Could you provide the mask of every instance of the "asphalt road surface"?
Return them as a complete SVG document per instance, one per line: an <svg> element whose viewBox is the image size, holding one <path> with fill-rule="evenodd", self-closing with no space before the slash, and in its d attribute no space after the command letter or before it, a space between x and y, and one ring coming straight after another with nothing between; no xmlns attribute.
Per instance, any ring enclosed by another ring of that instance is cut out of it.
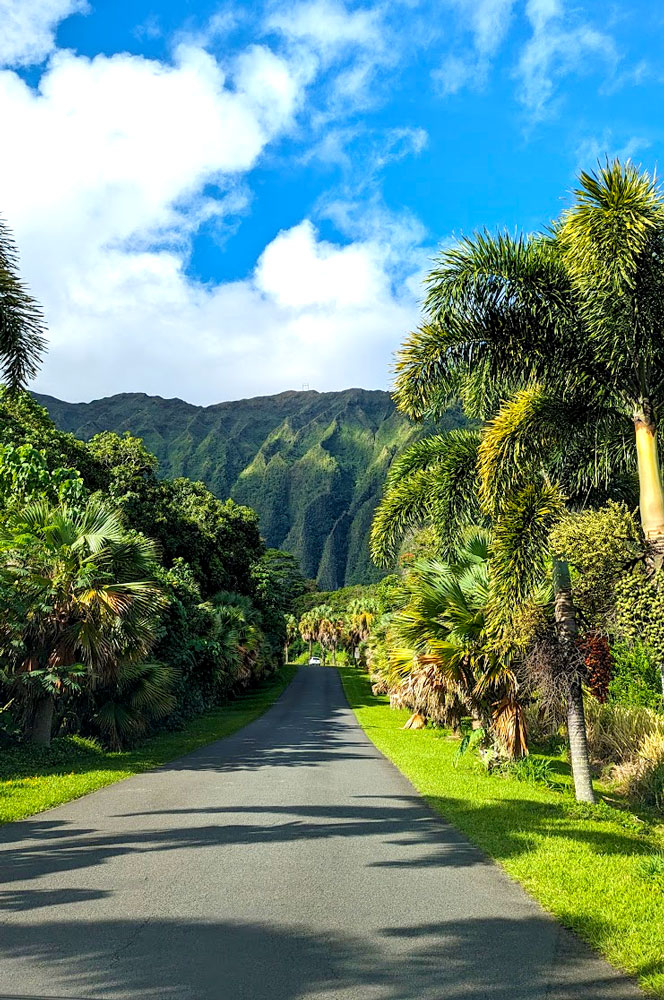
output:
<svg viewBox="0 0 664 1000"><path fill-rule="evenodd" d="M405 779L370 744L348 709L336 670L305 666L268 713L235 735L152 772L140 775L30 819L1 828L0 1000L34 998L178 1000L466 1000L631 1000L643 995L555 923L515 884L456 832L433 815Z"/></svg>

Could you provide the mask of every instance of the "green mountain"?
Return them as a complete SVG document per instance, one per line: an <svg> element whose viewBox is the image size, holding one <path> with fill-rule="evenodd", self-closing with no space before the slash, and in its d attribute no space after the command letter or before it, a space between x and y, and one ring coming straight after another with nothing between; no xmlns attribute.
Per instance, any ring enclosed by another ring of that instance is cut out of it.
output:
<svg viewBox="0 0 664 1000"><path fill-rule="evenodd" d="M259 513L262 532L269 546L295 553L306 576L316 578L321 590L370 581L381 575L369 558L367 538L374 509L381 492L386 472L396 454L423 433L397 410L387 392L352 389L336 392L294 391L205 407L138 393L120 394L88 403L67 403L46 395L34 394L39 403L47 408L57 426L85 440L104 429L138 435L159 459L161 475L171 477L184 476L205 482L216 495L253 507ZM461 426L465 421L459 410L450 410L442 427Z"/></svg>

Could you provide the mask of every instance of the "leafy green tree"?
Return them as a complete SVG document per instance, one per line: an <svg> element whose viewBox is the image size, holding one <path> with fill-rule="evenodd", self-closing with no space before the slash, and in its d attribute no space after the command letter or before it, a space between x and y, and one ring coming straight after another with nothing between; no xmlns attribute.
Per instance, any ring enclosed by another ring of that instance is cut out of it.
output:
<svg viewBox="0 0 664 1000"><path fill-rule="evenodd" d="M185 478L162 480L157 477L157 461L136 437L107 432L94 437L89 444L90 451L105 470L106 480L103 493L121 512L125 522L158 542L166 565L182 557L189 564L200 583L204 598L222 590L252 595L254 587L251 576L252 566L264 551L256 513L231 501L220 501L201 483L194 483Z"/></svg>
<svg viewBox="0 0 664 1000"><path fill-rule="evenodd" d="M12 392L22 389L37 373L45 347L45 327L41 309L29 293L18 272L18 253L10 230L4 222L0 219L0 370L3 380Z"/></svg>
<svg viewBox="0 0 664 1000"><path fill-rule="evenodd" d="M97 490L106 486L107 478L104 470L96 460L87 445L70 434L58 430L44 408L27 392L10 393L5 387L0 387L0 440L4 446L22 447L30 446L45 457L48 470L53 472L57 469L66 468L77 470L88 490Z"/></svg>
<svg viewBox="0 0 664 1000"><path fill-rule="evenodd" d="M121 663L142 661L154 643L162 596L154 579L155 545L144 537L126 532L114 510L96 502L89 502L81 511L40 501L11 513L0 529L0 643L3 659L31 701L27 728L34 742L50 743L55 696L78 681L103 682L115 678Z"/></svg>
<svg viewBox="0 0 664 1000"><path fill-rule="evenodd" d="M29 444L17 445L0 445L0 508L19 507L29 501L44 498L54 502L59 501L74 503L82 499L84 492L83 480L76 469L68 468L59 468L49 469L45 451L36 449Z"/></svg>

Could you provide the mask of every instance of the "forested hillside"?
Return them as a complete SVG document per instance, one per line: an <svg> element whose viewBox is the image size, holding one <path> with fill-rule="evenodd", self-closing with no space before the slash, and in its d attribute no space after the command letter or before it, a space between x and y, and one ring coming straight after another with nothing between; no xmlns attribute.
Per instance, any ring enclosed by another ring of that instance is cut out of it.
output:
<svg viewBox="0 0 664 1000"><path fill-rule="evenodd" d="M222 500L229 496L259 512L261 530L269 546L295 553L307 578L316 578L321 589L369 581L380 575L369 559L367 536L386 472L395 456L423 432L396 410L388 392L350 389L338 392L290 391L276 395L201 407L179 400L136 394L121 394L88 403L66 403L48 396L35 394L59 427L87 440L102 430L129 431L143 439L148 449L158 457L161 475L204 481ZM460 410L451 410L442 426L452 428L465 422Z"/></svg>

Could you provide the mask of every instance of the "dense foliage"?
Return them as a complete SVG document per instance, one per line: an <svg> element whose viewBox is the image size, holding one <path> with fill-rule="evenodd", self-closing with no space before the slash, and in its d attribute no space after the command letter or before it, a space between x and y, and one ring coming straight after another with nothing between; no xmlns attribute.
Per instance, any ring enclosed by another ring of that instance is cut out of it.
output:
<svg viewBox="0 0 664 1000"><path fill-rule="evenodd" d="M484 425L430 436L410 445L393 464L371 529L373 558L386 566L410 535L426 525L445 562L415 564L409 575L410 601L385 628L378 670L384 684L430 718L457 719L460 702L479 713L482 732L472 742L496 755L527 752L525 719L533 703L558 726L565 718L576 797L594 801L584 695L611 714L620 698L661 708L664 685L663 617L664 499L657 449L657 425L664 406L664 366L661 349L664 225L664 197L649 175L617 161L581 177L574 203L547 233L524 236L477 234L444 249L429 276L424 321L397 353L396 401L411 418L435 420L454 399ZM634 789L662 779L659 729L636 737L631 750L637 763ZM485 563L464 586L454 564L462 554L464 534L474 525L488 537ZM497 686L482 711L476 697L483 664L490 664L493 685L510 680L502 694ZM509 702L513 726L510 736L500 719ZM644 795L652 804L664 797L663 793Z"/></svg>
<svg viewBox="0 0 664 1000"><path fill-rule="evenodd" d="M97 736L113 747L121 746L156 727L173 727L225 699L274 670L281 661L286 638L285 615L306 585L292 555L265 549L255 512L230 500L219 500L201 483L159 477L157 460L136 436L101 432L86 444L56 429L48 414L25 392L4 393L0 400L0 616L1 705L0 728L6 741L25 735L46 744L55 731Z"/></svg>

